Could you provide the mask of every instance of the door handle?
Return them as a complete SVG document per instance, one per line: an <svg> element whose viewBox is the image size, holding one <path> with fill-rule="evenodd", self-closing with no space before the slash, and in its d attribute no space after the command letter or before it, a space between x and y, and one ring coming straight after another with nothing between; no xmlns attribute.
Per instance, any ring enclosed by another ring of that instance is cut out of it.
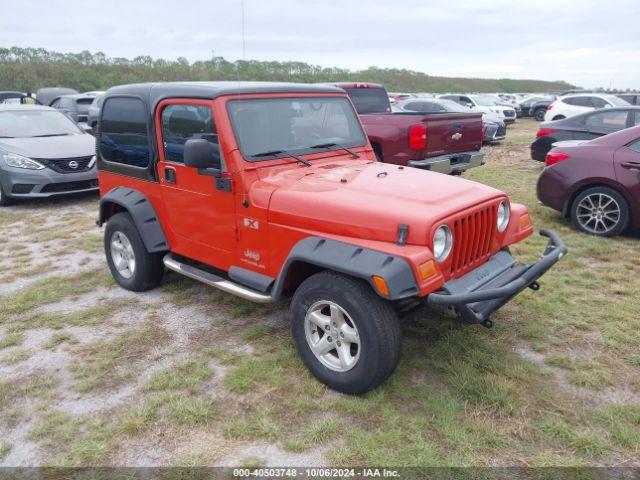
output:
<svg viewBox="0 0 640 480"><path fill-rule="evenodd" d="M640 170L640 162L636 162L630 161L632 162L622 162L621 165L623 168L631 170Z"/></svg>
<svg viewBox="0 0 640 480"><path fill-rule="evenodd" d="M176 182L176 172L174 168L170 167L165 167L164 171L165 181L165 182L173 184L177 183Z"/></svg>

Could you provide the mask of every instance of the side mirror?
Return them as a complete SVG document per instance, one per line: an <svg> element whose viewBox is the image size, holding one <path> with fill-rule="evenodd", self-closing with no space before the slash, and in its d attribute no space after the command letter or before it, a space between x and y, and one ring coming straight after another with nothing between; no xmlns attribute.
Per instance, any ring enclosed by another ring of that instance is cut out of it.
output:
<svg viewBox="0 0 640 480"><path fill-rule="evenodd" d="M218 169L218 174L220 167L220 150L219 145L210 142L204 139L190 139L185 142L183 156L185 166L195 168L199 170L210 169Z"/></svg>

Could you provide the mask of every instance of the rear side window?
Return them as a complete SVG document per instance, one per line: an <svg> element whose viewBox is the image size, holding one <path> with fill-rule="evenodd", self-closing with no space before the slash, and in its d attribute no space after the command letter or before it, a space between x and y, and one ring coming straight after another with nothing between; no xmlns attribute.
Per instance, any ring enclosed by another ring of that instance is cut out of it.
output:
<svg viewBox="0 0 640 480"><path fill-rule="evenodd" d="M345 90L351 99L356 109L359 114L391 112L390 105L388 96L385 90L381 88L346 88Z"/></svg>
<svg viewBox="0 0 640 480"><path fill-rule="evenodd" d="M591 97L591 102L593 107L598 108L603 108L609 105L606 101L600 98L596 97Z"/></svg>
<svg viewBox="0 0 640 480"><path fill-rule="evenodd" d="M588 116L585 121L585 125L591 128L602 130L617 131L625 128L628 114L626 111L603 111Z"/></svg>
<svg viewBox="0 0 640 480"><path fill-rule="evenodd" d="M566 98L562 100L565 103L570 105L586 107L593 107L591 100L591 97L569 97L571 98Z"/></svg>
<svg viewBox="0 0 640 480"><path fill-rule="evenodd" d="M145 168L149 163L150 151L148 138L146 110L141 100L134 98L110 98L105 101L102 111L102 118L100 132L100 152L102 157L105 161Z"/></svg>
<svg viewBox="0 0 640 480"><path fill-rule="evenodd" d="M162 136L164 145L165 161L184 163L183 155L185 142L190 139L204 139L212 143L219 143L211 109L207 106L195 105L169 105L163 109L161 118L162 128Z"/></svg>

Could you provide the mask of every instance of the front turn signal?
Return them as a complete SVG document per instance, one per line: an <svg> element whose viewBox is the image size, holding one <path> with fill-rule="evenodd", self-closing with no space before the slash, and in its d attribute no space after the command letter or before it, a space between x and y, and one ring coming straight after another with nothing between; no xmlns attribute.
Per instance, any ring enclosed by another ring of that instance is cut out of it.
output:
<svg viewBox="0 0 640 480"><path fill-rule="evenodd" d="M387 297L389 296L389 289L385 279L377 275L373 275L371 278L375 286L378 291L382 296Z"/></svg>
<svg viewBox="0 0 640 480"><path fill-rule="evenodd" d="M434 260L431 259L426 262L419 265L418 270L421 280L426 280L431 277L437 274L436 266Z"/></svg>
<svg viewBox="0 0 640 480"><path fill-rule="evenodd" d="M532 222L529 214L525 212L525 214L520 216L519 221L519 229L520 231L525 230L531 226Z"/></svg>

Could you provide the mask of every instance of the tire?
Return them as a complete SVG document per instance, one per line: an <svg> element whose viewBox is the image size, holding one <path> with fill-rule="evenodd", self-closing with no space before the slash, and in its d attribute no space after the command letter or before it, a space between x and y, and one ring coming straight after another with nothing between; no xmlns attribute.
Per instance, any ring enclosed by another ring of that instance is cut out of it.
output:
<svg viewBox="0 0 640 480"><path fill-rule="evenodd" d="M296 290L291 303L291 326L293 339L304 364L318 380L337 391L349 394L359 394L375 388L387 379L396 368L401 355L401 334L397 316L391 304L377 295L366 282L334 272L324 271L307 278ZM310 346L315 341L329 347L324 356L317 356ZM318 328L318 324L325 325L325 330ZM348 342L347 338L354 338L356 342ZM332 337L342 338L340 343ZM339 347L342 353L338 355Z"/></svg>
<svg viewBox="0 0 640 480"><path fill-rule="evenodd" d="M553 121L564 119L567 118L563 115L558 115L552 118Z"/></svg>
<svg viewBox="0 0 640 480"><path fill-rule="evenodd" d="M627 229L630 221L630 215L628 203L622 195L610 187L593 187L585 190L578 195L572 203L570 214L573 225L578 230L588 234L606 237L619 235Z"/></svg>
<svg viewBox="0 0 640 480"><path fill-rule="evenodd" d="M536 120L540 122L544 121L544 118L546 113L546 109L537 109L533 115Z"/></svg>
<svg viewBox="0 0 640 480"><path fill-rule="evenodd" d="M4 191L1 184L0 185L0 207L4 207L12 205L16 202L13 198L7 196Z"/></svg>
<svg viewBox="0 0 640 480"><path fill-rule="evenodd" d="M121 212L110 217L105 228L104 245L107 262L113 277L120 286L128 290L140 292L149 290L157 286L161 282L164 271L164 266L162 260L162 253L148 253L133 220L128 212Z"/></svg>

